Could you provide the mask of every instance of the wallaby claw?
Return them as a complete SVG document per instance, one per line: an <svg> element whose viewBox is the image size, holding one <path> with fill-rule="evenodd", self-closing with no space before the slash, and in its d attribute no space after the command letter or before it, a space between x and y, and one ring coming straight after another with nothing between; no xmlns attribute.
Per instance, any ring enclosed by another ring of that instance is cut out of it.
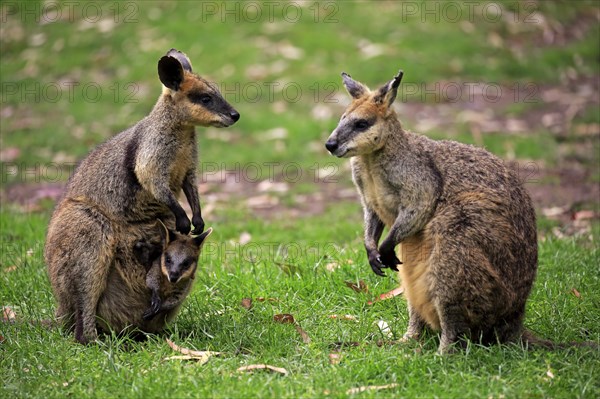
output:
<svg viewBox="0 0 600 399"><path fill-rule="evenodd" d="M156 296L153 295L151 302L150 308L145 311L143 315L143 319L146 320L150 320L159 313L161 305L161 302L160 297Z"/></svg>

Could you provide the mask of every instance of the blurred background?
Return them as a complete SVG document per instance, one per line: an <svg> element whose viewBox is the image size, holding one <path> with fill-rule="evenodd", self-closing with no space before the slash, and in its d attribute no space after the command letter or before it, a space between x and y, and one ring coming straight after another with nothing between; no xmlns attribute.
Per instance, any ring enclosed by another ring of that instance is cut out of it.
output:
<svg viewBox="0 0 600 399"><path fill-rule="evenodd" d="M348 161L329 157L323 145L349 101L339 77L343 70L374 89L387 81L401 68L406 73L395 105L405 128L438 139L451 139L484 147L510 162L524 180L536 203L542 235L591 234L590 223L598 218L600 133L599 88L600 8L597 1L508 1L486 2L387 1L369 2L299 1L241 2L219 1L67 2L5 1L0 5L1 83L1 128L0 149L3 229L13 213L41 214L46 220L76 162L95 146L146 116L161 92L156 66L159 58L173 46L189 55L195 72L217 83L227 100L242 114L239 122L229 129L198 128L200 188L203 211L208 224L263 223L301 224L302 217L324 215L324 220L351 219L351 238L361 231L361 214L350 178Z"/></svg>

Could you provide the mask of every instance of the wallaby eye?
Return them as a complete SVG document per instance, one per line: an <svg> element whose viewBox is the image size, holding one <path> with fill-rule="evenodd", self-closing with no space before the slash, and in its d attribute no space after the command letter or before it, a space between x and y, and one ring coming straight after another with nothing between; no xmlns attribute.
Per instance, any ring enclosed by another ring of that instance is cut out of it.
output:
<svg viewBox="0 0 600 399"><path fill-rule="evenodd" d="M166 265L167 264L171 265L170 264L172 263L172 259L171 259L170 255L166 255L165 258Z"/></svg>
<svg viewBox="0 0 600 399"><path fill-rule="evenodd" d="M211 104L213 100L211 95L208 94L192 93L189 96L190 100L195 103L199 103L205 105Z"/></svg>
<svg viewBox="0 0 600 399"><path fill-rule="evenodd" d="M357 120L354 124L355 129L362 130L367 129L370 125L370 124L367 120L361 119L359 120Z"/></svg>

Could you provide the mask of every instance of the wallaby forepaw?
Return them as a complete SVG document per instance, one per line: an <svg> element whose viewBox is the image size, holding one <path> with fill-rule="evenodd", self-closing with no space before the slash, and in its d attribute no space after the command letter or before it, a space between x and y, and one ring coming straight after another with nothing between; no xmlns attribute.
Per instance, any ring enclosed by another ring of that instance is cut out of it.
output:
<svg viewBox="0 0 600 399"><path fill-rule="evenodd" d="M394 250L393 249L390 251L381 251L380 249L380 262L384 265L383 267L389 268L395 271L399 271L398 270L397 266L402 264L402 263L397 257Z"/></svg>
<svg viewBox="0 0 600 399"><path fill-rule="evenodd" d="M155 317L157 313L156 313L151 309L149 309L145 311L142 317L143 317L144 320L148 321L154 318L154 315Z"/></svg>
<svg viewBox="0 0 600 399"><path fill-rule="evenodd" d="M380 256L372 256L374 257L369 257L369 263L374 273L379 276L385 276L385 274L382 270L382 268L386 268L385 267L381 261L381 260Z"/></svg>
<svg viewBox="0 0 600 399"><path fill-rule="evenodd" d="M156 307L152 306L144 312L143 316L143 319L147 321L152 319L159 313L160 309L160 307Z"/></svg>
<svg viewBox="0 0 600 399"><path fill-rule="evenodd" d="M194 227L192 231L192 235L197 235L201 234L204 230L205 226L205 222L203 221L202 217L193 217L192 219L192 223Z"/></svg>
<svg viewBox="0 0 600 399"><path fill-rule="evenodd" d="M191 228L191 224L189 218L188 220L187 216L182 216L184 217L177 218L176 221L176 230L182 234L186 235L190 232Z"/></svg>

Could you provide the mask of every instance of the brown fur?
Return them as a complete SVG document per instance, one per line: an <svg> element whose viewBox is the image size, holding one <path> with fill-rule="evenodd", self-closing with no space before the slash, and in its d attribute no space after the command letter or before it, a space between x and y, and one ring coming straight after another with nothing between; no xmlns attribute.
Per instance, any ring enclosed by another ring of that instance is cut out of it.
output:
<svg viewBox="0 0 600 399"><path fill-rule="evenodd" d="M240 116L222 97L215 86L191 71L191 64L184 54L172 48L158 63L159 76L163 85L163 92L149 115L136 124L97 147L83 160L69 180L64 196L58 203L48 226L45 254L51 284L58 303L57 316L68 327L75 326L75 338L83 343L96 338L96 316L102 326L120 330L129 324L147 331L161 330L161 321L149 326L141 322L142 313L151 301L145 283L146 269L131 252L138 241L160 242L160 230L155 227L155 219L161 219L170 227L187 234L193 223L196 235L203 231L204 223L202 219L196 183L197 147L194 126L231 126ZM183 190L193 212L191 223L177 199Z"/></svg>
<svg viewBox="0 0 600 399"><path fill-rule="evenodd" d="M408 304L410 320L405 339L418 337L425 326L441 331L440 353L447 351L450 345L465 337L485 343L510 342L528 338L523 333L523 320L526 302L537 271L537 243L535 215L531 200L515 174L505 167L501 160L479 148L449 141L437 141L403 130L392 106L402 74L374 92L344 73L344 84L354 99L325 145L334 155L351 158L353 177L361 197L365 216L365 245L370 265L375 273L383 275L381 268L389 267L395 270L401 263L400 274ZM379 243L385 226L389 229L387 237ZM399 246L397 259L395 248Z"/></svg>
<svg viewBox="0 0 600 399"><path fill-rule="evenodd" d="M206 238L213 232L211 228L195 238L170 231L161 223L163 230L163 253L153 261L146 277L146 283L152 294L151 306L143 314L144 320L151 320L157 316L168 322L174 318L184 300L190 292L196 272L198 256Z"/></svg>

